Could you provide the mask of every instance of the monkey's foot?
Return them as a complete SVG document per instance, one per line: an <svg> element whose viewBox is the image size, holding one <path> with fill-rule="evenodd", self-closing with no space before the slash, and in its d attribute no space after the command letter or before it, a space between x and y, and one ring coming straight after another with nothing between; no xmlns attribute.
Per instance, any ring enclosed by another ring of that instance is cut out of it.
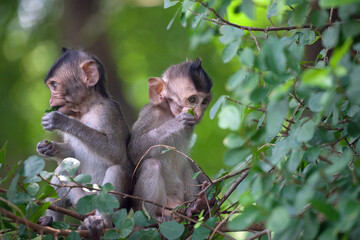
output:
<svg viewBox="0 0 360 240"><path fill-rule="evenodd" d="M53 217L51 216L45 216L38 219L38 224L42 225L43 226L50 226L53 222Z"/></svg>
<svg viewBox="0 0 360 240"><path fill-rule="evenodd" d="M85 218L85 219L82 226L80 226L80 229L85 230L86 228L89 232L89 236L94 240L99 240L102 235L105 228L105 224L103 219L101 216L97 215L93 215Z"/></svg>

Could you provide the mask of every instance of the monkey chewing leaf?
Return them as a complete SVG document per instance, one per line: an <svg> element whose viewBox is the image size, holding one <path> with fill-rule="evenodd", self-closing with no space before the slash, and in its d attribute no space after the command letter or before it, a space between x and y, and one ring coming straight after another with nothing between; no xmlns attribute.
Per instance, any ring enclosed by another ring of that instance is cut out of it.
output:
<svg viewBox="0 0 360 240"><path fill-rule="evenodd" d="M37 151L40 156L59 161L68 158L74 158L81 162L76 172L77 175L86 174L91 176L90 184L104 185L110 183L114 188L115 192L130 193L130 175L132 166L127 156L126 146L130 136L128 127L124 119L119 106L108 94L105 87L106 76L104 67L96 57L83 51L63 48L62 55L53 65L45 77L45 83L51 92L50 103L51 109L47 110L42 118L42 127L48 131L57 131L61 133L64 141L60 142L44 140L37 144ZM87 229L92 239L100 239L104 228L113 227L112 218L107 212L99 212L97 209L95 215L86 216L82 225L82 229ZM54 204L55 206L76 208L79 201L89 193L80 188L71 189L67 187L57 188L58 199ZM47 225L54 221L60 222L64 220L64 214L47 209L46 216L39 220L40 224ZM117 201L114 207L126 208L126 201L116 194ZM51 184L57 185L61 184L60 179L54 176L51 180ZM55 170L55 176L61 172L61 164ZM54 202L54 200L48 197L47 201ZM68 182L69 186L74 182ZM70 176L76 173L71 174L67 171Z"/></svg>
<svg viewBox="0 0 360 240"><path fill-rule="evenodd" d="M205 175L201 173L192 178L199 169L182 154L172 151L166 151L161 147L148 149L155 145L164 145L169 146L186 155L189 153L191 137L196 124L200 123L201 119L211 100L211 91L212 83L210 78L201 66L201 60L179 63L168 68L161 77L148 78L149 103L143 107L134 126L128 148L129 157L134 164L140 166L135 174L134 195L169 208L174 208L187 202L195 202L191 210L191 214L204 205L196 198L201 189L201 184L207 180ZM166 221L172 218L170 211L149 203L144 203L145 208L152 216L160 221ZM134 201L134 210L142 210L142 205L141 201Z"/></svg>

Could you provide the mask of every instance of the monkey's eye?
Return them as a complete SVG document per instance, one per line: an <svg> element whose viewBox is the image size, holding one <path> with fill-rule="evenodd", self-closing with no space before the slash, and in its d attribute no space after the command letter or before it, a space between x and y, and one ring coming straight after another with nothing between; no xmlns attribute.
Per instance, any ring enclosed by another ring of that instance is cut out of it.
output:
<svg viewBox="0 0 360 240"><path fill-rule="evenodd" d="M208 100L207 98L203 100L202 103L204 105L205 105L209 104L210 100L209 102L209 98Z"/></svg>
<svg viewBox="0 0 360 240"><path fill-rule="evenodd" d="M188 98L188 102L192 104L194 104L196 101L196 97L195 96L191 96Z"/></svg>
<svg viewBox="0 0 360 240"><path fill-rule="evenodd" d="M49 84L53 90L57 90L56 89L58 85L57 82L53 81L49 83Z"/></svg>

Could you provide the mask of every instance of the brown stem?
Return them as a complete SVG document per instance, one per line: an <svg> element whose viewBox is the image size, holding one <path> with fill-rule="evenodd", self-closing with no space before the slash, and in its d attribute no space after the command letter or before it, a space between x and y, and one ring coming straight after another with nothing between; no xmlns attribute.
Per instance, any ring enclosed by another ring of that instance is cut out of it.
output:
<svg viewBox="0 0 360 240"><path fill-rule="evenodd" d="M242 105L248 108L254 109L254 110L262 112L267 112L263 109L262 109L254 107L247 105L245 105L239 101L229 98L231 97L226 97L227 100L234 102L240 105Z"/></svg>
<svg viewBox="0 0 360 240"><path fill-rule="evenodd" d="M223 196L217 204L217 205L218 210L221 206L229 197L237 187L247 176L249 172L249 170L246 170L237 178L228 190Z"/></svg>

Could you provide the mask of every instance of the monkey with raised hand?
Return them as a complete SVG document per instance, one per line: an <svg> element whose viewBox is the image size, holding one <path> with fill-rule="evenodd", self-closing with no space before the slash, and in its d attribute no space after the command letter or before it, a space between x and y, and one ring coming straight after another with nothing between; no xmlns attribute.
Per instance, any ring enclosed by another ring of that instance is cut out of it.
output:
<svg viewBox="0 0 360 240"><path fill-rule="evenodd" d="M118 104L110 98L105 88L106 77L104 67L96 57L83 51L63 48L62 56L56 61L49 71L45 79L45 83L51 91L50 106L58 110L45 114L41 121L45 130L50 131L56 130L63 135L64 143L45 140L37 144L37 151L41 157L54 158L61 160L67 157L74 157L80 161L80 166L76 174L89 174L92 178L91 183L102 185L106 183L111 183L117 192L129 192L131 164L127 157L126 147L129 137L129 130ZM97 213L96 215L89 216L84 220L83 227L87 228L94 239L99 239L104 227L112 227L111 217ZM62 207L75 206L79 199L86 195L85 191L81 188L73 188L67 196L68 188L58 188L58 197L62 199L55 204ZM63 214L48 210L46 217L41 218L39 222L44 225L48 225L53 221L63 221ZM54 176L51 181L54 185L61 182ZM119 198L121 208L124 202ZM60 166L54 171L59 172Z"/></svg>
<svg viewBox="0 0 360 240"><path fill-rule="evenodd" d="M174 65L167 69L161 78L149 78L149 103L142 108L138 119L134 124L128 150L131 161L136 164L151 146L161 144L171 146L188 155L190 141L194 126L200 122L206 109L210 103L212 82L202 67L200 59L192 62L186 62ZM202 184L206 179L203 175L199 174L196 180L191 177L197 172L196 166L182 155L169 151L162 154L163 148L152 148L139 165L139 169L136 174L136 182L134 188L134 195L167 207L173 208L187 201L196 199ZM161 221L170 219L170 212L149 203L145 203L146 209L155 217ZM135 204L135 209L140 210L143 204L137 200Z"/></svg>

